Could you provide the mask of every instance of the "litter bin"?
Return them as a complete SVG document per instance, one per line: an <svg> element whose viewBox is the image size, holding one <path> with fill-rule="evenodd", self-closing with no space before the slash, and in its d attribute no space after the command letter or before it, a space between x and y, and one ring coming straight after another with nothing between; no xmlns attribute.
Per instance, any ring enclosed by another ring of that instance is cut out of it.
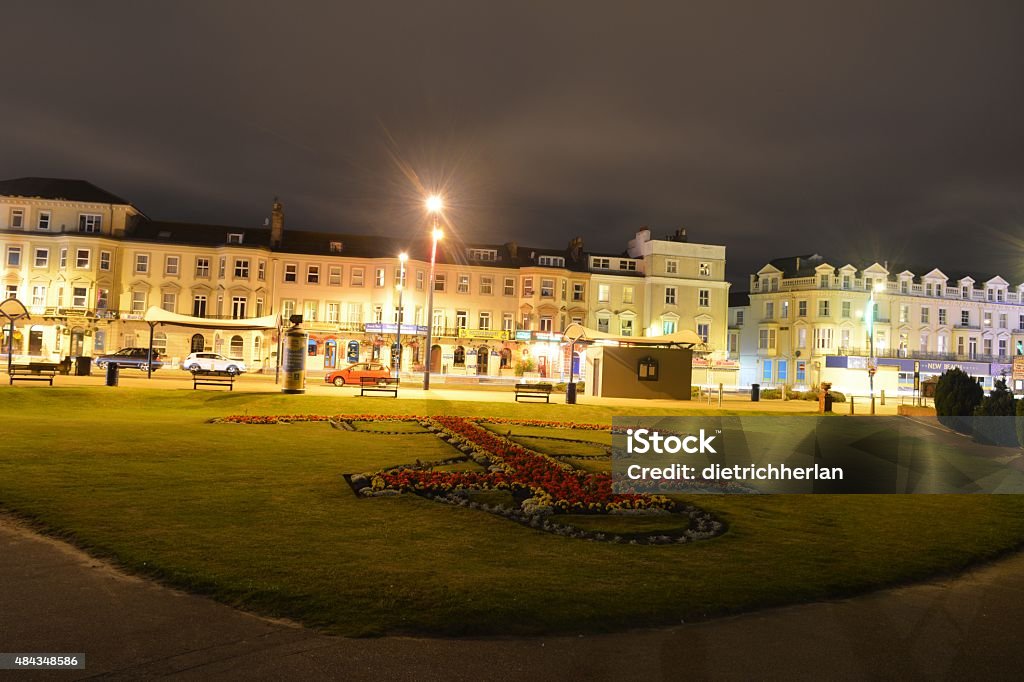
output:
<svg viewBox="0 0 1024 682"><path fill-rule="evenodd" d="M76 358L75 363L75 370L76 376L89 376L91 371L91 357L80 357L82 356Z"/></svg>
<svg viewBox="0 0 1024 682"><path fill-rule="evenodd" d="M760 397L760 385L754 382L751 386L751 402L758 402Z"/></svg>
<svg viewBox="0 0 1024 682"><path fill-rule="evenodd" d="M566 387L566 404L576 404L577 394L577 384L574 382L569 382Z"/></svg>
<svg viewBox="0 0 1024 682"><path fill-rule="evenodd" d="M117 363L112 362L107 364L106 371L106 380L105 382L106 386L117 386L118 382L119 368Z"/></svg>

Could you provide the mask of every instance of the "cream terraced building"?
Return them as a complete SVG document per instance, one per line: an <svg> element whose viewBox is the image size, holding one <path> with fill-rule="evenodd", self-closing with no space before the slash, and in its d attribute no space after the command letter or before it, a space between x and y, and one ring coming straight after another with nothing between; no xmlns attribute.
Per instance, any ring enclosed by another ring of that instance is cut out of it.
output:
<svg viewBox="0 0 1024 682"><path fill-rule="evenodd" d="M641 229L621 255L587 253L578 237L562 249L524 247L512 242L501 244L458 243L450 234L439 243L434 290L434 319L427 320L430 246L426 228L409 237L355 235L285 229L283 206L275 200L267 226L255 228L152 220L128 202L83 181L23 177L0 182L0 248L4 297L16 297L27 305L33 319L17 330L13 342L16 359L97 356L123 348L148 345L149 326L142 318L150 306L210 320L302 315L309 334L308 368L315 372L375 358L391 364L397 352L400 320L402 368L419 371L429 359L433 370L450 376L512 376L517 362L548 378L568 377L572 360L560 332L573 322L625 335L652 336L690 328L706 339L708 351L725 355L728 286L724 247L689 243L683 230L660 240ZM252 369L272 370L276 364L278 330L237 331L157 326L154 346L174 363L192 351L213 351L245 360ZM429 353L425 347L427 325L432 325L434 344ZM736 372L726 373L725 380L735 383ZM397 254L408 253L404 268ZM586 365L577 358L574 373Z"/></svg>
<svg viewBox="0 0 1024 682"><path fill-rule="evenodd" d="M916 366L920 381L958 366L988 388L1001 376L1011 380L1013 357L1024 355L1024 284L1012 285L998 275L956 272L949 269L915 267L884 261L856 265L812 254L773 260L749 278L749 292L735 295L730 303L728 348L741 356L741 384L746 385L811 387L825 380L841 391L864 395L870 391L869 368L874 366L875 392L912 393ZM873 345L868 329L873 326ZM1024 390L1019 380L1014 389Z"/></svg>

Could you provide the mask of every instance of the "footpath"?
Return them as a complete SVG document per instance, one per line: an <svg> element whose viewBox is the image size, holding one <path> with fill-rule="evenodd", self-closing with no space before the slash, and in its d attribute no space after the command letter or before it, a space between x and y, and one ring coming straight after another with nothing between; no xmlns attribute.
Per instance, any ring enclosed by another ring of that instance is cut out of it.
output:
<svg viewBox="0 0 1024 682"><path fill-rule="evenodd" d="M1024 553L1016 554L955 578L879 592L858 598L775 609L702 623L609 635L524 638L441 639L401 637L354 639L327 636L293 624L261 618L200 597L185 594L121 572L58 540L39 535L14 520L0 515L0 653L85 653L86 670L25 673L0 670L0 679L232 679L450 680L757 679L1019 679L1024 662L1021 634L1024 617Z"/></svg>

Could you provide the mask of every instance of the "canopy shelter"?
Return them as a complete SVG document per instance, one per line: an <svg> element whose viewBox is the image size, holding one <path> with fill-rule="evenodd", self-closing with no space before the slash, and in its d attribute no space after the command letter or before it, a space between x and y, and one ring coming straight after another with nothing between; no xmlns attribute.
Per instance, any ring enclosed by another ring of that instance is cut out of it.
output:
<svg viewBox="0 0 1024 682"><path fill-rule="evenodd" d="M0 302L0 325L5 322L9 325L8 340L8 374L12 371L13 348L14 326L15 321L23 319L32 319L26 308L17 298L13 297Z"/></svg>
<svg viewBox="0 0 1024 682"><path fill-rule="evenodd" d="M668 335L649 337L625 336L615 335L585 327L577 323L571 323L562 334L569 343L593 343L600 342L608 344L612 343L622 346L650 346L661 347L694 348L705 344L695 332L687 330L679 331Z"/></svg>
<svg viewBox="0 0 1024 682"><path fill-rule="evenodd" d="M150 326L148 365L147 377L152 377L152 365L154 333L156 325L167 325L206 329L246 331L270 329L277 329L279 325L279 317L275 314L265 316L258 318L224 319L188 316L167 311L154 305L146 311L143 320Z"/></svg>

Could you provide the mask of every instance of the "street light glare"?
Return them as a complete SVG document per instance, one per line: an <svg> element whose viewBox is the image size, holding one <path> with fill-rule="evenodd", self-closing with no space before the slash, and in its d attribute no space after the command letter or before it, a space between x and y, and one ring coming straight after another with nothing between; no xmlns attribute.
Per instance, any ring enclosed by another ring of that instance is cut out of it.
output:
<svg viewBox="0 0 1024 682"><path fill-rule="evenodd" d="M875 284L874 291L879 292L881 292L885 290L885 285L881 283Z"/></svg>
<svg viewBox="0 0 1024 682"><path fill-rule="evenodd" d="M443 238L443 232L440 228L435 228L433 231L432 235L434 240L439 240Z"/></svg>
<svg viewBox="0 0 1024 682"><path fill-rule="evenodd" d="M408 254L405 252L403 252L399 254L399 260L403 262L405 262L408 258Z"/></svg>
<svg viewBox="0 0 1024 682"><path fill-rule="evenodd" d="M428 212L433 213L439 213L443 208L443 198L439 195L435 194L430 196L426 200L426 207Z"/></svg>

